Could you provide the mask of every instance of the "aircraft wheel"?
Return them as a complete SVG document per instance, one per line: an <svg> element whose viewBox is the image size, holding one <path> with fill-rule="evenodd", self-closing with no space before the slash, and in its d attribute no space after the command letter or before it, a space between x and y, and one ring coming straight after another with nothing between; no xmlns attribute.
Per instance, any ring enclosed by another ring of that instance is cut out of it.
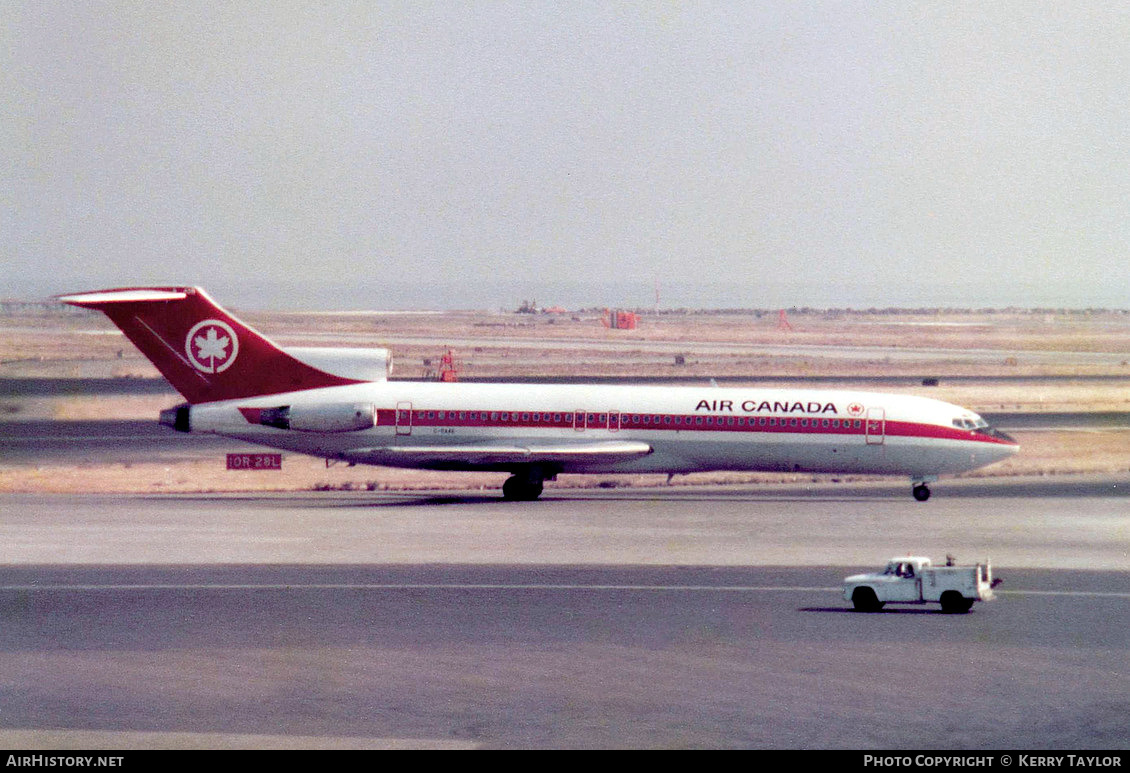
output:
<svg viewBox="0 0 1130 773"><path fill-rule="evenodd" d="M503 485L503 498L510 501L532 501L539 498L543 490L543 484L541 480L531 481L517 474L507 479Z"/></svg>
<svg viewBox="0 0 1130 773"><path fill-rule="evenodd" d="M929 487L923 483L913 486L912 491L913 497L918 501L922 502L927 501L930 497L931 493Z"/></svg>

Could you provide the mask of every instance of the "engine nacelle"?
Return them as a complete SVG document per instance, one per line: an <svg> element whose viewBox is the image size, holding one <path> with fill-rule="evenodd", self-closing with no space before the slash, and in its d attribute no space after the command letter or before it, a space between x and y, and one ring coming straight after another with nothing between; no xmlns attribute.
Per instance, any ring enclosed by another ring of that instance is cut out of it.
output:
<svg viewBox="0 0 1130 773"><path fill-rule="evenodd" d="M325 433L359 431L369 429L377 424L377 409L372 403L331 403L323 404L284 406L259 410L259 424L296 431Z"/></svg>
<svg viewBox="0 0 1130 773"><path fill-rule="evenodd" d="M389 349L379 348L367 349L361 348L306 347L286 347L285 352L306 364L328 373L345 378L367 381L385 381L392 374L392 357Z"/></svg>

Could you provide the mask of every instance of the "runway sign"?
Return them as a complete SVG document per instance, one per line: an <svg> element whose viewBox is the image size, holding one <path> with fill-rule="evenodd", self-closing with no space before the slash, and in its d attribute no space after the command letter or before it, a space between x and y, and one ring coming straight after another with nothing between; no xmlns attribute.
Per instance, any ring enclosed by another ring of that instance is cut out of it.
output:
<svg viewBox="0 0 1130 773"><path fill-rule="evenodd" d="M282 460L282 454L274 453L228 453L227 458L227 470L281 470Z"/></svg>

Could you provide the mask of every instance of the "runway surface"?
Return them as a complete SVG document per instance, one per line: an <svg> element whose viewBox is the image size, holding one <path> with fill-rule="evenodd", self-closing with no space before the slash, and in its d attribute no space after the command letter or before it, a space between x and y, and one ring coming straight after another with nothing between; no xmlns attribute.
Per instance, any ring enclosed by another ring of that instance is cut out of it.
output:
<svg viewBox="0 0 1130 773"><path fill-rule="evenodd" d="M1130 476L1041 481L950 481L924 505L882 484L636 491L548 492L543 502L504 503L494 493L117 496L0 495L0 744L42 748L267 747L732 747L927 749L1123 749L1130 740L1130 528L1127 523ZM972 560L989 555L1004 582L999 599L963 615L942 615L933 607L901 607L871 615L852 612L838 593L841 578L907 552Z"/></svg>

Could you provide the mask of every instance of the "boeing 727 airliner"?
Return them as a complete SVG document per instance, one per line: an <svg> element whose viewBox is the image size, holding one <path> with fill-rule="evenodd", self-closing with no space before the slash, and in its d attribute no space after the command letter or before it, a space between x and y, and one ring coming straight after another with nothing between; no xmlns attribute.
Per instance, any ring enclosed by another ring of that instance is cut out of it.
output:
<svg viewBox="0 0 1130 773"><path fill-rule="evenodd" d="M280 348L221 308L199 287L113 289L58 297L61 302L104 312L149 359L188 402L162 412L160 422L178 431L212 433L274 448L353 463L457 471L493 471L511 473L502 488L505 499L534 500L542 494L543 482L563 473L687 473L705 471L785 471L900 475L910 477L914 498L929 499L928 481L995 463L1018 452L1018 444L967 409L929 398L845 390L485 384L388 381L388 352L382 349Z"/></svg>

